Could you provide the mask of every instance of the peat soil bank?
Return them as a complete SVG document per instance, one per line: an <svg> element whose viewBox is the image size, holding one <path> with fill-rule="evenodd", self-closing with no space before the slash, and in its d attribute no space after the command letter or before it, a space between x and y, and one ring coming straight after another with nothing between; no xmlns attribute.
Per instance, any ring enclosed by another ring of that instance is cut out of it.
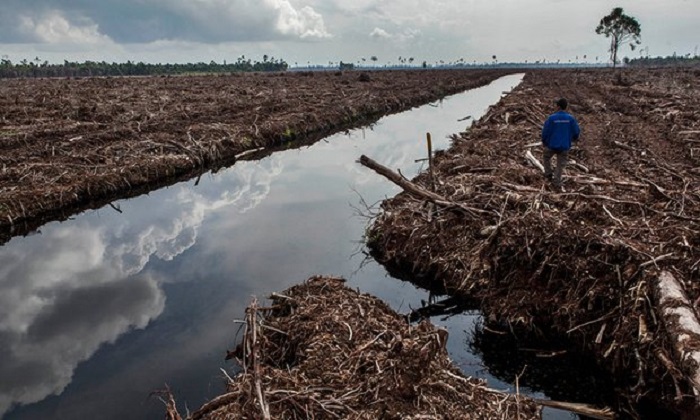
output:
<svg viewBox="0 0 700 420"><path fill-rule="evenodd" d="M231 168L76 216L69 221L49 223L31 236L15 238L0 248L0 361L0 414L9 419L155 418L163 415L163 405L148 393L169 386L178 402L194 408L221 392L224 386L219 368L236 369L224 360L225 350L234 347L237 324L252 295L264 297L318 274L344 276L351 286L381 298L402 314L428 300L428 293L408 283L390 278L383 267L364 256L362 238L368 223L366 207L398 193L399 189L354 161L364 153L411 178L426 164L414 160L426 157L425 132L431 132L436 149L448 147L448 135L465 130L476 119L523 78L511 74L484 87L381 120L372 127L332 136L311 146L275 153L259 161L240 161ZM432 321L450 329L448 348L454 360L470 375L488 378L492 388L510 389L514 386L491 376L468 345L477 315L462 314Z"/></svg>

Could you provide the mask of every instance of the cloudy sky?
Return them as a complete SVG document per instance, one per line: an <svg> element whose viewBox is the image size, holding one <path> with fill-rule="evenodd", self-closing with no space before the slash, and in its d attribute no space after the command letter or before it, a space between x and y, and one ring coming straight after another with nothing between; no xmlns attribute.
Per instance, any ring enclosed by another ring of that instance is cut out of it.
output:
<svg viewBox="0 0 700 420"><path fill-rule="evenodd" d="M255 60L267 55L301 65L342 61L354 62L377 55L379 64L397 62L399 57L414 57L417 62L455 61L484 62L496 54L499 61L571 60L586 55L589 61L606 58L607 40L593 31L601 18L618 5L641 22L643 47L648 47L650 55L695 54L700 43L700 32L696 23L700 8L698 0L585 0L192 0L1 0L0 21L0 54L14 61L39 58L53 62L68 60L144 61L148 62L233 61L242 55ZM639 54L626 47L623 54L633 57Z"/></svg>

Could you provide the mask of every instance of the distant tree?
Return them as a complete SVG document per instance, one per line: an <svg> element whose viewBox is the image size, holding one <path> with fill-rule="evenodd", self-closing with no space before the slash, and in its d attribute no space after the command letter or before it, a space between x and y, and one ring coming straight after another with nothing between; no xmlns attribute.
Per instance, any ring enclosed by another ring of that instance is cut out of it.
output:
<svg viewBox="0 0 700 420"><path fill-rule="evenodd" d="M370 57L370 60L376 63L378 60L377 56L374 56L374 55Z"/></svg>
<svg viewBox="0 0 700 420"><path fill-rule="evenodd" d="M618 61L618 51L620 46L629 43L632 50L641 43L640 35L641 31L641 27L638 21L633 17L624 14L623 9L619 7L613 9L611 13L601 19L599 24L596 29L596 34L604 34L607 38L611 38L610 45L610 56L614 69Z"/></svg>

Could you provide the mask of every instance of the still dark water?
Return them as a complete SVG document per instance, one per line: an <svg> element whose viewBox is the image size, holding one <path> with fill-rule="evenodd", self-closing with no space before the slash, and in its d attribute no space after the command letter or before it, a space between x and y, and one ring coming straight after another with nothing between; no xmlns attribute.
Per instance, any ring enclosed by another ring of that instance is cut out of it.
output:
<svg viewBox="0 0 700 420"><path fill-rule="evenodd" d="M169 385L182 409L194 409L224 389L220 367L232 371L234 366L223 361L225 350L234 347L237 321L253 295L263 298L317 274L344 276L351 286L379 297L403 314L428 299L428 293L389 276L381 265L363 259L361 240L369 220L359 214L362 199L370 205L397 193L399 188L354 161L363 153L411 178L424 167L413 160L426 157L425 133L431 131L435 149L448 147L447 135L466 130L472 120L458 121L469 115L478 120L488 107L521 81L523 75L510 75L481 88L380 120L375 126L330 137L311 146L277 153L258 161L243 161L226 170L203 176L197 186L193 180L115 204L122 213L108 207L76 216L72 221L46 224L36 235L14 239L0 249L0 415L7 419L118 419L163 418L163 405L148 393ZM454 361L468 374L487 378L491 387L512 391L513 385L491 377L479 358L470 352L467 344L478 316L463 314L433 321L450 329L448 348Z"/></svg>

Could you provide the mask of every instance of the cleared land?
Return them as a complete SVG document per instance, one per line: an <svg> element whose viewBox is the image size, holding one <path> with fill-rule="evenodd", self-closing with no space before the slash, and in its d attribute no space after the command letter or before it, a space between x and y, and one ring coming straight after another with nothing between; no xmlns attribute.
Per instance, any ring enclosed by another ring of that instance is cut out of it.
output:
<svg viewBox="0 0 700 420"><path fill-rule="evenodd" d="M418 176L400 195L381 204L383 209L369 233L370 246L388 266L406 273L426 287L477 300L488 319L497 321L490 330L523 327L529 331L554 337L593 355L616 382L620 398L615 411L633 417L643 415L642 404L649 402L690 418L697 413L699 334L697 311L700 293L700 108L699 70L670 69L622 71L541 71L528 73L521 85L489 111L469 132L454 136L452 148L436 157L433 168L435 183L426 172ZM568 98L583 130L582 139L570 155L575 161L567 167L563 190L553 188L526 155L527 151L541 161L540 131L543 120L554 110L553 101L560 96Z"/></svg>
<svg viewBox="0 0 700 420"><path fill-rule="evenodd" d="M239 74L220 76L0 80L0 242L5 242L13 235L26 233L49 220L66 218L78 211L107 204L113 200L135 195L233 163L247 151L286 147L316 140L333 132L372 122L384 115L436 100L448 95L486 84L507 73L503 71L386 71L363 74L356 72L318 72L263 74Z"/></svg>
<svg viewBox="0 0 700 420"><path fill-rule="evenodd" d="M469 132L455 135L452 149L435 157L432 180L426 172L404 187L411 191L386 201L367 238L379 258L389 266L408 273L423 286L478 301L487 318L497 321L491 330L508 325L554 337L594 356L616 382L620 398L615 408L618 413L638 418L648 402L688 417L697 416L700 387L700 328L697 311L700 294L700 94L698 70L669 69L624 71L586 70L528 72L523 84L493 108ZM492 71L370 72L368 80L354 72L200 77L37 80L0 81L0 240L26 232L44 221L149 190L233 162L248 150L287 147L466 89L482 85L506 73ZM566 96L584 131L581 142L572 153L563 190L550 188L526 152L541 160L540 125L559 96ZM362 402L333 406L339 413L364 408ZM246 393L257 385L249 376L238 383ZM332 341L313 338L312 347L331 345ZM298 308L314 303L304 297ZM333 327L329 339L343 327Z"/></svg>

